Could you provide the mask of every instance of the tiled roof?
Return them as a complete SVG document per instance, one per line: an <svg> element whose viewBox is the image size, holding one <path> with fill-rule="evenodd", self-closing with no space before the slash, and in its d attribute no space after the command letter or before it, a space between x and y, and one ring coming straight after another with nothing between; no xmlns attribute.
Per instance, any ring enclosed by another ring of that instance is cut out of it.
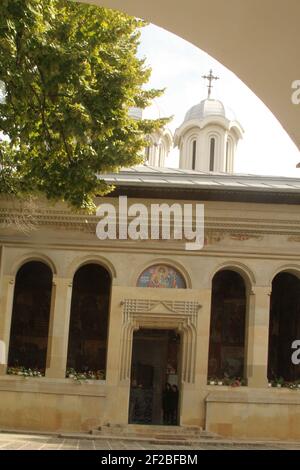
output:
<svg viewBox="0 0 300 470"><path fill-rule="evenodd" d="M99 175L99 177L108 183L118 186L169 188L209 189L220 190L256 191L265 192L272 192L277 191L281 193L299 193L300 189L300 178L273 176L265 176L245 174L233 174L202 172L169 168L158 168L145 165L124 169L117 173Z"/></svg>

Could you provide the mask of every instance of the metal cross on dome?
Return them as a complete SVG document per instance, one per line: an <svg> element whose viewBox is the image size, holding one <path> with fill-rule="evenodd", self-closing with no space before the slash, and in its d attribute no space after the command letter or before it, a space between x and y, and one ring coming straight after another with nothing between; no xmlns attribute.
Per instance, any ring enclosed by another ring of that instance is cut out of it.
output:
<svg viewBox="0 0 300 470"><path fill-rule="evenodd" d="M208 80L209 83L207 87L208 87L208 99L210 99L211 93L213 87L212 84L213 80L217 80L220 78L218 77L213 75L213 73L212 68L209 73L209 75L206 75L202 76L202 78Z"/></svg>

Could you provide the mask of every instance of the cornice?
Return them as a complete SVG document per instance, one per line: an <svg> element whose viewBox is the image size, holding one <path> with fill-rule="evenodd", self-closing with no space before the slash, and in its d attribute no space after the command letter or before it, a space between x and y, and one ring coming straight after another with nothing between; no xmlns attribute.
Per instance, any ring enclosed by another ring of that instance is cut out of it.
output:
<svg viewBox="0 0 300 470"><path fill-rule="evenodd" d="M205 216L205 226L207 230L219 230L224 231L224 229L229 232L238 230L249 233L260 234L270 234L275 233L285 235L289 235L292 233L296 233L300 235L300 220L290 219L281 219L263 218L261 213L259 218L248 218L235 216L231 217L209 216ZM99 221L99 217L82 214L73 214L66 210L44 210L34 214L29 220L31 225L37 227L50 226L76 229L78 231L83 231L94 234L96 225ZM20 211L12 211L8 208L0 208L0 226L3 230L8 227L12 228L12 221L22 216ZM129 222L132 218L128 217ZM118 212L115 214L118 216Z"/></svg>

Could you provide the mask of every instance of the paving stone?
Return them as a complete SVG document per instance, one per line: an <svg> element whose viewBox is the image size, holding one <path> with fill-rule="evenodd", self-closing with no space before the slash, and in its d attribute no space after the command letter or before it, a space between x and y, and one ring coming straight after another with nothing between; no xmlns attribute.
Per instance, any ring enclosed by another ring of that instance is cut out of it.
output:
<svg viewBox="0 0 300 470"><path fill-rule="evenodd" d="M202 442L197 445L190 446L162 445L144 442L121 440L92 439L76 438L60 438L52 436L0 433L0 450L99 450L152 450L156 451L167 450L174 450L178 451L183 450L189 451L198 450L295 450L300 450L300 443L280 442L277 443L263 442L256 443L235 441L217 442Z"/></svg>

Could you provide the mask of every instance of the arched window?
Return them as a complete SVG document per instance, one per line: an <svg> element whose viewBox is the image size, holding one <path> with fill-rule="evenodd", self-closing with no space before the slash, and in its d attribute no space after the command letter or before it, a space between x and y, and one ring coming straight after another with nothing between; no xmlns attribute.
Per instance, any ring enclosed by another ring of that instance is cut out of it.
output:
<svg viewBox="0 0 300 470"><path fill-rule="evenodd" d="M233 168L232 169L233 159L232 149L233 149L231 138L228 138L226 144L226 154L225 171L227 172L231 172Z"/></svg>
<svg viewBox="0 0 300 470"><path fill-rule="evenodd" d="M209 171L214 171L215 161L215 139L213 136L210 140L210 158Z"/></svg>
<svg viewBox="0 0 300 470"><path fill-rule="evenodd" d="M295 381L300 380L300 365L293 364L292 359L292 343L296 340L300 340L300 279L294 275L286 272L282 272L275 277L272 284L272 289L270 309L269 342L268 375L270 381L282 378L286 381Z"/></svg>
<svg viewBox="0 0 300 470"><path fill-rule="evenodd" d="M148 145L145 150L145 161L148 162L149 162L150 154L150 145Z"/></svg>
<svg viewBox="0 0 300 470"><path fill-rule="evenodd" d="M237 273L230 270L219 271L214 277L212 284L212 293L211 316L210 336L208 376L215 379L226 379L244 378L245 338L246 296L246 289L244 279Z"/></svg>
<svg viewBox="0 0 300 470"><path fill-rule="evenodd" d="M52 286L52 271L44 262L32 261L23 265L19 270L16 277L14 295L8 359L8 367L23 367L27 369L38 369L41 373L45 373L48 341L48 336Z"/></svg>
<svg viewBox="0 0 300 470"><path fill-rule="evenodd" d="M162 162L162 158L163 152L162 144L160 144L159 147L159 155L158 166L163 166Z"/></svg>
<svg viewBox="0 0 300 470"><path fill-rule="evenodd" d="M225 171L228 172L229 172L229 148L230 144L228 140L227 139L226 146L226 162Z"/></svg>
<svg viewBox="0 0 300 470"><path fill-rule="evenodd" d="M157 264L159 265L154 265L146 269L140 276L137 283L137 287L160 288L186 288L186 283L181 273L172 267L162 264Z"/></svg>
<svg viewBox="0 0 300 470"><path fill-rule="evenodd" d="M72 295L68 350L67 365L67 369L73 369L77 372L92 372L100 378L105 378L107 346L111 279L107 270L103 267L97 264L88 264L81 267L74 275Z"/></svg>
<svg viewBox="0 0 300 470"><path fill-rule="evenodd" d="M196 166L196 158L197 144L196 140L193 140L192 145L192 170L195 170Z"/></svg>

